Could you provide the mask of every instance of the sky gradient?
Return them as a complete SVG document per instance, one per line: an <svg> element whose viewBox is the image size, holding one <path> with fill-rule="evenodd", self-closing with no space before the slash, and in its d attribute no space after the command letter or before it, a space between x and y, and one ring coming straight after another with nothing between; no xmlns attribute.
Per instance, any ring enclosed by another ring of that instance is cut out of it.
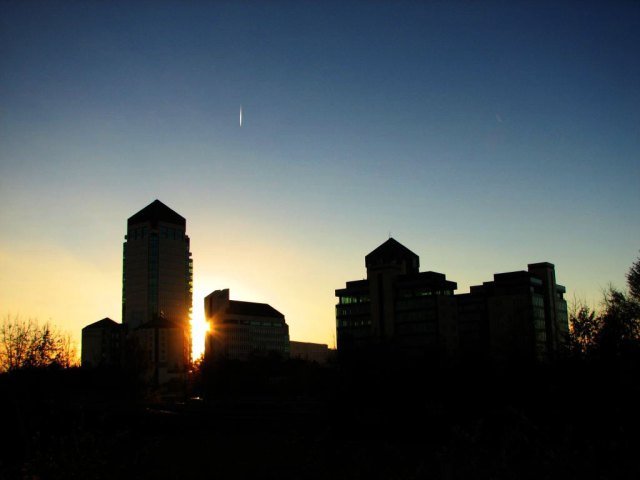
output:
<svg viewBox="0 0 640 480"><path fill-rule="evenodd" d="M527 262L554 262L558 282L567 286L569 299L575 294L595 305L608 282L623 287L625 273L640 250L640 7L637 2L588 3L436 2L189 2L3 2L0 6L0 242L0 306L2 314L50 320L79 338L81 327L106 316L121 321L122 245L127 218L157 198L185 217L194 260L194 315L201 319L203 297L214 289L231 288L231 299L267 302L286 315L292 339L334 344L334 290L365 276L364 256L391 235L420 256L421 269L443 272L464 292L498 272L526 269ZM241 104L244 112L243 127L237 122Z"/></svg>

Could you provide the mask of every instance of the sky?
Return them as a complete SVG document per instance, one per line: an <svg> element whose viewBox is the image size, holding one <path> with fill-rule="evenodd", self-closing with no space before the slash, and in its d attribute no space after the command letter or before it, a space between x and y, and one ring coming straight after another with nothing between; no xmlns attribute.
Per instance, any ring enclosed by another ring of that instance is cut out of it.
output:
<svg viewBox="0 0 640 480"><path fill-rule="evenodd" d="M567 287L568 295L596 305L607 284L624 287L626 270L640 254L640 6L639 2L309 2L66 2L4 1L0 9L0 315L53 322L79 340L82 327L106 316L121 322L122 250L127 218L157 198L186 218L194 262L194 321L203 320L203 297L215 289L230 288L232 299L269 303L285 315L292 339L335 344L335 289L365 276L364 256L391 236L419 255L422 269L445 273L461 293L501 272L525 269L527 264L546 260L555 264L557 281Z"/></svg>

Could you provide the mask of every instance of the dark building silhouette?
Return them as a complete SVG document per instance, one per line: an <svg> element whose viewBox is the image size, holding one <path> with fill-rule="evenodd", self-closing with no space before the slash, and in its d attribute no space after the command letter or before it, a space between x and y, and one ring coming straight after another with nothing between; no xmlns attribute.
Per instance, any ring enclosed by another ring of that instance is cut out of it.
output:
<svg viewBox="0 0 640 480"><path fill-rule="evenodd" d="M458 284L447 280L444 274L433 272L419 272L419 256L391 238L366 256L367 279L347 282L346 288L337 290L336 321L339 354L345 354L383 345L395 353L415 358L466 359L484 358L502 362L512 359L524 359L545 361L554 359L565 344L568 333L567 305L563 297L566 288L556 283L554 266L549 263L530 264L527 271L494 274L494 281L471 287L470 293L454 295Z"/></svg>
<svg viewBox="0 0 640 480"><path fill-rule="evenodd" d="M321 364L327 363L333 354L335 354L335 350L329 349L327 344L321 344L308 342L290 341L290 358L295 358L307 361L314 362Z"/></svg>
<svg viewBox="0 0 640 480"><path fill-rule="evenodd" d="M229 295L229 289L213 291L204 299L205 307L205 316L210 328L207 334L205 346L205 359L222 358L245 360L252 356L264 356L270 354L275 354L285 357L289 357L289 334L284 315L268 304L230 300Z"/></svg>
<svg viewBox="0 0 640 480"><path fill-rule="evenodd" d="M183 358L184 369L190 361L190 322L192 303L192 263L189 238L186 234L186 219L159 201L156 200L128 219L127 226L127 233L123 247L123 286L122 309L123 323L130 333L160 317L182 328Z"/></svg>
<svg viewBox="0 0 640 480"><path fill-rule="evenodd" d="M149 381L155 385L163 385L173 380L182 381L185 374L185 365L184 358L186 338L183 326L161 317L157 317L149 322L144 323L132 332L135 343L140 349L142 364L147 366L144 373Z"/></svg>
<svg viewBox="0 0 640 480"><path fill-rule="evenodd" d="M120 367L123 361L124 331L123 325L116 322L109 318L108 317L88 325L82 329L81 363L83 367Z"/></svg>
<svg viewBox="0 0 640 480"><path fill-rule="evenodd" d="M463 352L470 356L484 356L500 361L516 358L544 361L553 360L562 349L567 340L568 332L567 304L564 298L565 287L556 283L554 264L544 262L527 265L529 270L495 274L494 280L478 286L472 286L469 294L457 295L460 345Z"/></svg>
<svg viewBox="0 0 640 480"><path fill-rule="evenodd" d="M427 355L436 355L441 358L449 358L455 355L457 348L456 305L454 294L457 284L446 279L444 274L428 271L419 273L419 257L391 237L365 257L367 279L347 282L346 287L335 292L339 300L336 309L337 342L340 354L371 347L384 345L399 353L413 357L423 357Z"/></svg>

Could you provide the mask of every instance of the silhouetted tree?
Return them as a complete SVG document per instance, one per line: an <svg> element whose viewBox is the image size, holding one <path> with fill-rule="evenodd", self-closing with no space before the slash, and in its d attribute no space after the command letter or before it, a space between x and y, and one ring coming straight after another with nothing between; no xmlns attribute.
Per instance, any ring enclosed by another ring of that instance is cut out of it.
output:
<svg viewBox="0 0 640 480"><path fill-rule="evenodd" d="M31 319L24 321L17 316L12 319L8 315L0 326L0 372L29 368L38 368L54 366L65 368L78 364L76 350L70 335L60 331L48 322L40 324L35 320Z"/></svg>
<svg viewBox="0 0 640 480"><path fill-rule="evenodd" d="M605 357L618 356L625 349L637 347L640 342L640 319L638 303L634 298L612 287L611 287L604 293L603 310L600 316L600 329L598 333L598 345L601 352Z"/></svg>
<svg viewBox="0 0 640 480"><path fill-rule="evenodd" d="M583 302L576 300L569 313L570 331L569 345L573 354L582 357L596 354L603 358L611 359L619 356L623 353L640 349L640 295L640 258L632 264L627 275L628 293L610 286L603 294L602 306L598 312L590 308Z"/></svg>
<svg viewBox="0 0 640 480"><path fill-rule="evenodd" d="M638 302L640 302L640 256L631 266L627 274L626 278L630 296Z"/></svg>
<svg viewBox="0 0 640 480"><path fill-rule="evenodd" d="M600 317L595 310L586 305L583 301L578 300L574 300L569 312L569 323L570 327L569 342L569 349L572 354L581 357L587 356L595 350L598 344L598 339L599 333L602 327L602 322Z"/></svg>

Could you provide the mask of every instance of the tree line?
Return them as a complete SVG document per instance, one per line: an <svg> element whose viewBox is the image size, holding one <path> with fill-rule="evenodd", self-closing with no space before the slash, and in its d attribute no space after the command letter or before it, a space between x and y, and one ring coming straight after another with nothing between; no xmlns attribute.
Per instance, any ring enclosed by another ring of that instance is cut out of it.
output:
<svg viewBox="0 0 640 480"><path fill-rule="evenodd" d="M8 314L0 325L0 373L26 369L58 367L56 368L67 368L78 365L76 348L70 334L63 332L49 322L41 323L33 319L23 320L18 316L11 318Z"/></svg>
<svg viewBox="0 0 640 480"><path fill-rule="evenodd" d="M626 291L610 286L604 291L600 308L592 308L581 300L575 300L569 313L570 332L568 342L569 354L575 358L587 360L601 360L610 361L640 355L640 256L631 266L626 274L627 284Z"/></svg>

